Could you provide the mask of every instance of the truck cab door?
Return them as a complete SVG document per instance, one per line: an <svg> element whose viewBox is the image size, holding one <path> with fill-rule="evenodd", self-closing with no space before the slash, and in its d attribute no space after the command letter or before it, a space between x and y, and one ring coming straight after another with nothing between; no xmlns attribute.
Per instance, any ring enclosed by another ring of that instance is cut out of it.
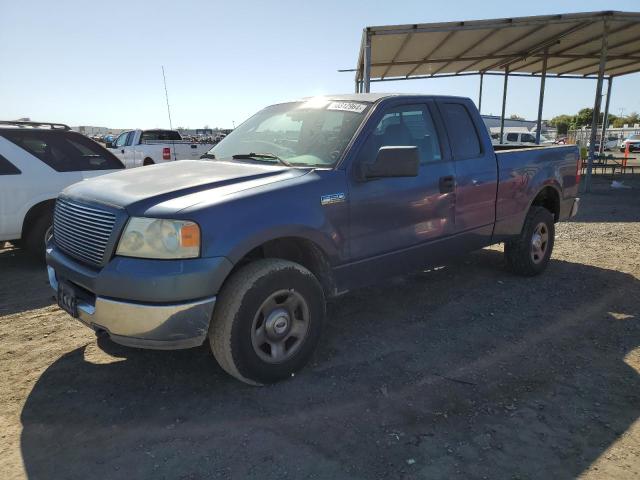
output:
<svg viewBox="0 0 640 480"><path fill-rule="evenodd" d="M495 211L498 179L497 160L488 134L480 116L472 102L465 99L450 99L437 101L446 129L456 172L456 181L455 232L462 250L470 251L490 244L495 220Z"/></svg>
<svg viewBox="0 0 640 480"><path fill-rule="evenodd" d="M125 139L125 143L121 150L125 151L124 152L123 162L126 168L132 168L136 166L139 166L140 162L137 162L136 155L136 148L134 144L135 139L136 135L136 131L129 131Z"/></svg>
<svg viewBox="0 0 640 480"><path fill-rule="evenodd" d="M427 247L454 232L455 198L455 174L453 164L447 151L443 146L443 132L440 120L433 115L435 108L432 102L407 103L410 99L402 101L394 101L370 119L363 135L368 135L351 164L350 209L350 257L357 262L350 273L351 279L346 282L352 286L367 283L378 278L418 269L423 265L430 263L439 255L438 250ZM380 178L367 180L357 177L362 164L374 162L379 149L384 146L418 146L420 161L418 176L412 177Z"/></svg>
<svg viewBox="0 0 640 480"><path fill-rule="evenodd" d="M126 167L129 167L125 161L126 149L125 149L128 136L131 132L122 132L116 139L110 151L124 163Z"/></svg>

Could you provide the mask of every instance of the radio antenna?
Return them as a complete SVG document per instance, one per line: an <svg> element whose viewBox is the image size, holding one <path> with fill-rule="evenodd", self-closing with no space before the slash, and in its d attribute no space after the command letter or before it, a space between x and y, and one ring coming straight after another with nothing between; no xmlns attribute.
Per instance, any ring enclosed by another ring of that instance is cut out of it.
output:
<svg viewBox="0 0 640 480"><path fill-rule="evenodd" d="M164 66L162 66L162 72L164 84L166 102L167 106L168 115L170 127L171 130L173 130L172 125L171 115L167 89L166 79L165 75Z"/></svg>

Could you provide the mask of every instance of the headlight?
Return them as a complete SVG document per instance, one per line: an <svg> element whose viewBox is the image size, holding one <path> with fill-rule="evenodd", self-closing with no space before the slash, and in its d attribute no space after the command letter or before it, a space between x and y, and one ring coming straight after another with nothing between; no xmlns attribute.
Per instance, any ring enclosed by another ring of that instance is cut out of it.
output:
<svg viewBox="0 0 640 480"><path fill-rule="evenodd" d="M139 217L131 217L128 222L118 245L116 255L142 258L165 259L194 258L200 255L200 230L197 224L190 221L170 220Z"/></svg>

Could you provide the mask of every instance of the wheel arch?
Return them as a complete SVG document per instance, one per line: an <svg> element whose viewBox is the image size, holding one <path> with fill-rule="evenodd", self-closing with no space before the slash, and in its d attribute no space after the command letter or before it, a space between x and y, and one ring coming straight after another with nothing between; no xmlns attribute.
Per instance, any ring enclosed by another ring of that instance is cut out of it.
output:
<svg viewBox="0 0 640 480"><path fill-rule="evenodd" d="M307 237L299 235L284 235L263 240L262 242L253 245L233 260L234 267L228 276L233 274L237 269L255 260L265 258L275 258L292 261L303 266L316 276L322 287L326 297L335 295L336 289L330 257L324 248L316 241Z"/></svg>
<svg viewBox="0 0 640 480"><path fill-rule="evenodd" d="M560 215L561 195L559 189L555 184L548 183L542 186L532 200L527 211L530 211L532 206L540 206L545 208L551 212L554 216L554 223L559 222Z"/></svg>
<svg viewBox="0 0 640 480"><path fill-rule="evenodd" d="M44 212L49 211L53 212L55 205L55 199L48 199L39 202L30 207L26 214L25 214L21 229L21 238L25 238L34 221L41 216Z"/></svg>

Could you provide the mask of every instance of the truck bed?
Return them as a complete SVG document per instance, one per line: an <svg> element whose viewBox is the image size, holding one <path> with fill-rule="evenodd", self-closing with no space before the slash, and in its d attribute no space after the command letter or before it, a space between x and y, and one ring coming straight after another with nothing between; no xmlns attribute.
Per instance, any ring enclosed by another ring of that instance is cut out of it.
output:
<svg viewBox="0 0 640 480"><path fill-rule="evenodd" d="M555 145L526 147L514 146L496 151L496 157L499 178L496 205L496 224L493 236L498 239L507 236L516 234L520 231L524 217L529 208L529 204L542 185L547 185L555 191L559 197L560 203L564 205L563 201L577 197L578 187L577 171L579 159L579 149L574 145ZM561 218L566 212L562 211L557 213Z"/></svg>

